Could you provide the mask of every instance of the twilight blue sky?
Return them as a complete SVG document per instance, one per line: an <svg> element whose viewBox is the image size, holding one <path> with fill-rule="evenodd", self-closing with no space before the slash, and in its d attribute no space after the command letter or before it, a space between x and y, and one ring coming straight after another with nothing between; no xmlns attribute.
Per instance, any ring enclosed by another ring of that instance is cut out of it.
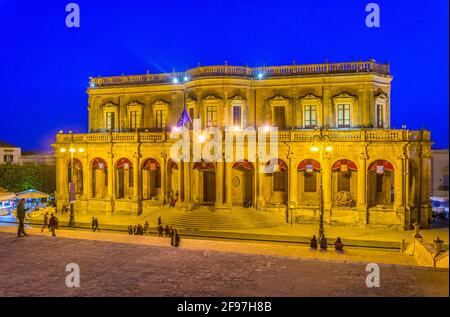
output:
<svg viewBox="0 0 450 317"><path fill-rule="evenodd" d="M392 126L398 128L405 123L409 129L430 128L436 147L448 147L448 0L418 1L398 0L394 1L328 0L317 1L213 0L186 1L166 0L148 0L106 1L92 0L72 1L79 4L81 12L81 28L69 28L65 27L65 7L69 0L34 1L0 0L0 75L1 103L0 139L21 146L26 150L49 149L56 132L61 129L84 133L87 129L87 96L85 92L89 76L145 73L148 68L152 72L181 71L198 65L222 64L226 59L229 64L256 66L291 64L294 59L298 63L323 62L327 57L330 62L375 59L381 62L389 60L394 78L392 85ZM370 2L378 3L381 10L381 27L377 29L365 27L365 5Z"/></svg>

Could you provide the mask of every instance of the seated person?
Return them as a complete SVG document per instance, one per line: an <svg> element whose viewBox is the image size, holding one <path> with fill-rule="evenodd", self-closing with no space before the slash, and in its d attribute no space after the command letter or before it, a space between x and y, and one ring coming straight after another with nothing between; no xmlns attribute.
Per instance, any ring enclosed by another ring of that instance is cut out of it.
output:
<svg viewBox="0 0 450 317"><path fill-rule="evenodd" d="M313 235L312 239L310 241L310 248L313 249L317 249L318 245L318 243L315 235Z"/></svg>
<svg viewBox="0 0 450 317"><path fill-rule="evenodd" d="M342 242L339 236L335 242L335 247L336 251L343 251L344 244Z"/></svg>
<svg viewBox="0 0 450 317"><path fill-rule="evenodd" d="M320 249L325 250L327 249L327 238L326 240L325 236L323 236L320 241Z"/></svg>

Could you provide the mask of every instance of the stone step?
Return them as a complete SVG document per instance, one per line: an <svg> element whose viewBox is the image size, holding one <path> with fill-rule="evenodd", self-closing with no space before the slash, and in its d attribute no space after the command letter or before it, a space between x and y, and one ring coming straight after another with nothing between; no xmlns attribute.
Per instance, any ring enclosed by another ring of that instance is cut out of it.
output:
<svg viewBox="0 0 450 317"><path fill-rule="evenodd" d="M216 210L212 207L206 206L201 206L189 211L181 208L165 208L151 214L150 220L153 224L157 224L158 219L160 216L163 225L168 224L179 228L194 229L198 230L202 229L217 230L247 229L273 227L285 224L285 214L281 212L263 212L250 208L234 208L227 210Z"/></svg>

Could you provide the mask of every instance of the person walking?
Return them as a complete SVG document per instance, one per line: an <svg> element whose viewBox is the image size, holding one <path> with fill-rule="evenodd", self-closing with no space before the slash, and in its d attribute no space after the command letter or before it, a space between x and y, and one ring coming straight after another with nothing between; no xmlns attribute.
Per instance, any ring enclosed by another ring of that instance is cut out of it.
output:
<svg viewBox="0 0 450 317"><path fill-rule="evenodd" d="M49 213L47 211L44 216L44 223L42 229L41 227L41 232L45 231L44 230L44 228L48 228L50 230L49 226L48 225L48 217Z"/></svg>
<svg viewBox="0 0 450 317"><path fill-rule="evenodd" d="M324 251L327 250L327 240L324 235L323 235L320 241L320 249Z"/></svg>
<svg viewBox="0 0 450 317"><path fill-rule="evenodd" d="M165 228L164 229L165 236L166 238L170 236L170 229L168 225L166 224Z"/></svg>
<svg viewBox="0 0 450 317"><path fill-rule="evenodd" d="M128 231L129 235L133 235L133 226L131 225L128 226Z"/></svg>
<svg viewBox="0 0 450 317"><path fill-rule="evenodd" d="M158 228L158 236L161 237L163 236L164 229L162 225L159 225Z"/></svg>
<svg viewBox="0 0 450 317"><path fill-rule="evenodd" d="M94 217L96 218L92 217L92 228L95 233L98 229L99 232L101 230L97 227L99 227L98 218Z"/></svg>
<svg viewBox="0 0 450 317"><path fill-rule="evenodd" d="M175 242L176 238L175 239L176 228L175 230L172 226L171 228L171 232L170 236L171 240L171 245L174 246L175 246Z"/></svg>
<svg viewBox="0 0 450 317"><path fill-rule="evenodd" d="M56 235L55 230L58 229L58 220L56 216L52 213L49 221L49 227L52 233L52 236L56 237Z"/></svg>
<svg viewBox="0 0 450 317"><path fill-rule="evenodd" d="M161 225L162 223L161 216L159 216L158 219L158 225Z"/></svg>
<svg viewBox="0 0 450 317"><path fill-rule="evenodd" d="M18 222L19 220L18 232L17 237L27 236L27 235L24 230L24 223L26 216L26 210L27 210L24 205L25 203L25 199L22 198L19 203L17 207L17 215L16 215Z"/></svg>
<svg viewBox="0 0 450 317"><path fill-rule="evenodd" d="M175 239L174 241L174 245L175 247L179 247L180 243L180 236L177 229L175 229L174 232Z"/></svg>
<svg viewBox="0 0 450 317"><path fill-rule="evenodd" d="M312 239L310 241L310 248L314 250L316 250L318 246L318 243L315 235L313 235Z"/></svg>

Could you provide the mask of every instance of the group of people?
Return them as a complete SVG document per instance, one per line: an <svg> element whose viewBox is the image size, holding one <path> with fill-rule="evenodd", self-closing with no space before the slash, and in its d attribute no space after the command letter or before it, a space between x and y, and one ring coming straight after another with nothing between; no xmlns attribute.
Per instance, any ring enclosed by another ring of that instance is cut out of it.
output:
<svg viewBox="0 0 450 317"><path fill-rule="evenodd" d="M171 226L167 225L167 223L164 227L162 224L161 218L159 216L158 221L157 231L159 237L163 237L165 235L166 238L170 238L171 240L171 245L177 247L179 247L180 243L180 239L181 239L177 229ZM128 228L128 233L131 235L143 235L147 233L148 233L149 228L149 224L147 220L144 225L139 224L132 226L134 225L129 225Z"/></svg>
<svg viewBox="0 0 450 317"><path fill-rule="evenodd" d="M44 229L47 228L48 230L48 232L52 232L52 236L56 236L56 229L58 229L58 226L59 222L57 217L52 213L51 212L50 217L49 219L49 214L47 211L44 215L44 221L42 229L41 227L41 232L44 232ZM19 229L20 227L20 218L19 220Z"/></svg>
<svg viewBox="0 0 450 317"><path fill-rule="evenodd" d="M18 229L17 237L23 237L27 236L27 235L24 228L25 226L26 213L27 209L25 207L25 199L21 199L17 207L17 214L16 214L18 222L19 222ZM42 233L45 228L47 228L52 232L52 236L56 236L55 230L58 229L58 219L52 212L49 219L49 214L47 211L44 216L44 224L42 228L41 227L41 231Z"/></svg>
<svg viewBox="0 0 450 317"><path fill-rule="evenodd" d="M344 245L342 242L340 237L337 237L337 238L334 244L335 248L335 250L339 252L343 252L343 249ZM324 234L320 240L320 249L324 251L326 251L328 246L328 243L326 238ZM314 250L316 250L318 247L318 241L315 235L314 234L312 238L310 241L310 248Z"/></svg>
<svg viewBox="0 0 450 317"><path fill-rule="evenodd" d="M163 228L162 224L159 224L157 228L158 234L159 237L163 237L165 235L166 238L171 238L171 245L177 247L179 246L180 242L180 236L177 229L170 226L166 224L165 228L164 226Z"/></svg>
<svg viewBox="0 0 450 317"><path fill-rule="evenodd" d="M149 226L149 224L147 220L144 225L139 224L132 226L134 225L129 225L128 228L128 233L131 235L143 235L148 232Z"/></svg>

